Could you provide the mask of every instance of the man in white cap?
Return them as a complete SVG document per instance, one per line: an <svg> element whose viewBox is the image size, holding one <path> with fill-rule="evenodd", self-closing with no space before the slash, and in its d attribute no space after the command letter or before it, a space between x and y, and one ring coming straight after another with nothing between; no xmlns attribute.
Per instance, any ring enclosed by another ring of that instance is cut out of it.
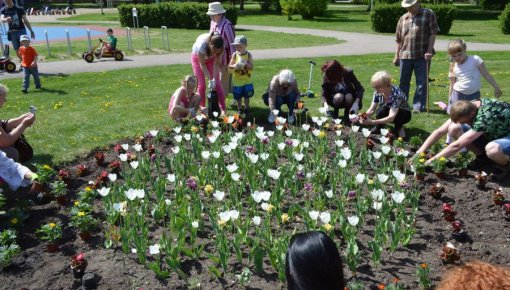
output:
<svg viewBox="0 0 510 290"><path fill-rule="evenodd" d="M426 82L428 81L427 64L431 59L434 53L434 49L435 37L439 30L434 12L430 9L422 8L418 0L403 0L401 5L408 11L399 19L396 30L396 37L397 47L393 63L400 67L400 89L409 97L410 82L413 71L416 79L416 89L413 101L413 112L421 112L425 111L427 92L427 87Z"/></svg>
<svg viewBox="0 0 510 290"><path fill-rule="evenodd" d="M221 35L224 41L224 49L223 58L220 63L220 68L222 88L225 93L225 96L227 96L230 89L230 75L228 72L228 67L229 59L235 50L232 44L235 38L235 32L234 27L230 21L225 17L226 10L222 6L220 2L213 2L209 3L208 10L206 14L211 18L210 28L210 32L216 32Z"/></svg>

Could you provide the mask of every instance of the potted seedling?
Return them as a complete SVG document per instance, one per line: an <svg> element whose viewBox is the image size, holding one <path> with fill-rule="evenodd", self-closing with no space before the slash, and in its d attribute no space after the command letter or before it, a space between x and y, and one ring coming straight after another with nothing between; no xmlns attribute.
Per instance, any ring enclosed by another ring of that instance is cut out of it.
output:
<svg viewBox="0 0 510 290"><path fill-rule="evenodd" d="M444 186L440 183L433 183L429 189L429 194L436 199L440 199L442 195L445 191L445 190Z"/></svg>
<svg viewBox="0 0 510 290"><path fill-rule="evenodd" d="M440 255L440 259L442 260L443 264L448 264L453 263L459 260L460 260L460 255L458 250L454 245L449 242L447 244L443 246L442 251Z"/></svg>
<svg viewBox="0 0 510 290"><path fill-rule="evenodd" d="M96 222L89 212L83 211L79 211L74 213L75 214L71 216L71 225L77 229L78 230L78 234L82 240L86 242L90 239L91 235L91 231L96 227Z"/></svg>
<svg viewBox="0 0 510 290"><path fill-rule="evenodd" d="M482 171L477 173L474 176L476 185L480 188L484 188L487 182L487 178L488 176L486 172Z"/></svg>
<svg viewBox="0 0 510 290"><path fill-rule="evenodd" d="M425 157L425 153L420 153L420 155L413 159L412 162L412 169L414 173L416 181L423 181L425 177L425 164L426 160Z"/></svg>
<svg viewBox="0 0 510 290"><path fill-rule="evenodd" d="M445 148L445 145L440 143L436 143L431 146L428 158L430 159L430 158L434 156Z"/></svg>
<svg viewBox="0 0 510 290"><path fill-rule="evenodd" d="M67 190L67 186L65 182L60 180L61 181L55 181L50 184L51 189L52 193L56 200L59 205L65 205L66 201Z"/></svg>
<svg viewBox="0 0 510 290"><path fill-rule="evenodd" d="M474 154L473 153L468 151L469 152L463 152L455 155L454 160L453 158L454 166L458 171L458 173L459 177L463 177L467 176L468 172L467 166L468 168L468 166L474 158Z"/></svg>
<svg viewBox="0 0 510 290"><path fill-rule="evenodd" d="M70 268L72 269L74 277L78 279L82 278L83 275L88 264L84 254L82 253L78 253L80 254L73 255L70 260Z"/></svg>
<svg viewBox="0 0 510 290"><path fill-rule="evenodd" d="M94 157L96 161L97 166L102 166L104 164L105 158L105 154L102 152L96 152L94 156Z"/></svg>
<svg viewBox="0 0 510 290"><path fill-rule="evenodd" d="M431 166L432 164L432 169L436 176L437 177L440 179L445 179L446 177L445 171L448 160L444 157L440 157L433 160Z"/></svg>
<svg viewBox="0 0 510 290"><path fill-rule="evenodd" d="M98 176L95 181L93 185L93 189L97 189L101 187L101 186L105 186L108 180L108 172L105 170L103 170Z"/></svg>
<svg viewBox="0 0 510 290"><path fill-rule="evenodd" d="M510 221L510 203L505 203L502 207L502 213L503 215L506 220Z"/></svg>
<svg viewBox="0 0 510 290"><path fill-rule="evenodd" d="M81 177L85 176L88 172L88 169L86 165L82 164L76 166L76 175L80 177Z"/></svg>
<svg viewBox="0 0 510 290"><path fill-rule="evenodd" d="M13 257L20 253L21 250L19 246L16 241L17 237L16 236L16 231L12 229L7 229L0 232L0 272L4 268L10 265Z"/></svg>
<svg viewBox="0 0 510 290"><path fill-rule="evenodd" d="M451 222L453 222L455 218L456 213L451 205L447 203L444 203L442 206L443 213L443 217L446 221Z"/></svg>
<svg viewBox="0 0 510 290"><path fill-rule="evenodd" d="M500 187L492 191L492 195L493 201L495 205L502 205L505 203L505 199L502 188Z"/></svg>
<svg viewBox="0 0 510 290"><path fill-rule="evenodd" d="M37 229L35 233L38 238L43 241L47 241L48 243L46 246L48 252L53 253L57 251L58 249L58 241L62 236L62 228L60 223L54 223L53 222L46 224L42 225L39 229Z"/></svg>
<svg viewBox="0 0 510 290"><path fill-rule="evenodd" d="M366 138L366 146L368 150L373 150L373 149L375 145L374 141L370 138Z"/></svg>
<svg viewBox="0 0 510 290"><path fill-rule="evenodd" d="M414 149L414 151L418 150L423 143L423 140L418 136L414 136L410 138L409 143L413 151Z"/></svg>
<svg viewBox="0 0 510 290"><path fill-rule="evenodd" d="M451 223L452 229L452 235L456 237L456 238L460 238L465 236L466 232L465 232L463 223L460 220L456 219Z"/></svg>
<svg viewBox="0 0 510 290"><path fill-rule="evenodd" d="M37 170L37 175L33 182L31 190L32 193L40 193L45 191L46 187L46 186L52 179L55 174L55 170L54 170L48 165L46 165L34 164Z"/></svg>

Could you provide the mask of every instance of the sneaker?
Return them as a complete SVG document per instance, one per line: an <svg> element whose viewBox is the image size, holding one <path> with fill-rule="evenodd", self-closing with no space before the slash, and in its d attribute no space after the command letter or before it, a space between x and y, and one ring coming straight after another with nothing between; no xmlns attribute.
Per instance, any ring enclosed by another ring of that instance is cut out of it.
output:
<svg viewBox="0 0 510 290"><path fill-rule="evenodd" d="M29 92L25 89L22 89L21 92L25 94Z"/></svg>
<svg viewBox="0 0 510 290"><path fill-rule="evenodd" d="M34 88L38 89L42 89L42 86L37 86Z"/></svg>
<svg viewBox="0 0 510 290"><path fill-rule="evenodd" d="M413 111L411 112L415 113L419 113L421 110L420 111L421 107L421 104L419 103L415 104L413 104Z"/></svg>
<svg viewBox="0 0 510 290"><path fill-rule="evenodd" d="M495 167L492 173L490 175L488 180L500 182L504 180L510 172L510 165L504 166L495 165L494 167Z"/></svg>
<svg viewBox="0 0 510 290"><path fill-rule="evenodd" d="M272 112L270 112L267 121L268 119L268 122L272 124L273 123L275 122L275 117Z"/></svg>
<svg viewBox="0 0 510 290"><path fill-rule="evenodd" d="M243 112L245 116L249 115L249 108L245 108Z"/></svg>
<svg viewBox="0 0 510 290"><path fill-rule="evenodd" d="M289 124L293 124L295 120L295 114L289 114L288 117L288 122Z"/></svg>

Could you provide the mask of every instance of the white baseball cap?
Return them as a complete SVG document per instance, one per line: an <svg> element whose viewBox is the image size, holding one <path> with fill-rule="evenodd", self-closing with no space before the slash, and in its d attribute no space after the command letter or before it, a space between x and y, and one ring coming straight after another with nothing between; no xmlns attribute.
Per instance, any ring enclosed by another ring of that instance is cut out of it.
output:
<svg viewBox="0 0 510 290"><path fill-rule="evenodd" d="M21 35L20 37L20 41L30 41L30 38L26 35Z"/></svg>

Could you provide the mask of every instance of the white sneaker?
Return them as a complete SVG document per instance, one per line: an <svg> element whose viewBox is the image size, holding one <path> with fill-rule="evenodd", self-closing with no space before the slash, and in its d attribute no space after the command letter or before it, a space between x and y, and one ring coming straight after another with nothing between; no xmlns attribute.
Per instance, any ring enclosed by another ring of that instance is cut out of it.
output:
<svg viewBox="0 0 510 290"><path fill-rule="evenodd" d="M293 124L295 120L295 114L289 114L288 117L288 122L289 124Z"/></svg>
<svg viewBox="0 0 510 290"><path fill-rule="evenodd" d="M268 120L269 123L274 123L275 121L275 117L273 113L271 112L270 112L267 120Z"/></svg>

